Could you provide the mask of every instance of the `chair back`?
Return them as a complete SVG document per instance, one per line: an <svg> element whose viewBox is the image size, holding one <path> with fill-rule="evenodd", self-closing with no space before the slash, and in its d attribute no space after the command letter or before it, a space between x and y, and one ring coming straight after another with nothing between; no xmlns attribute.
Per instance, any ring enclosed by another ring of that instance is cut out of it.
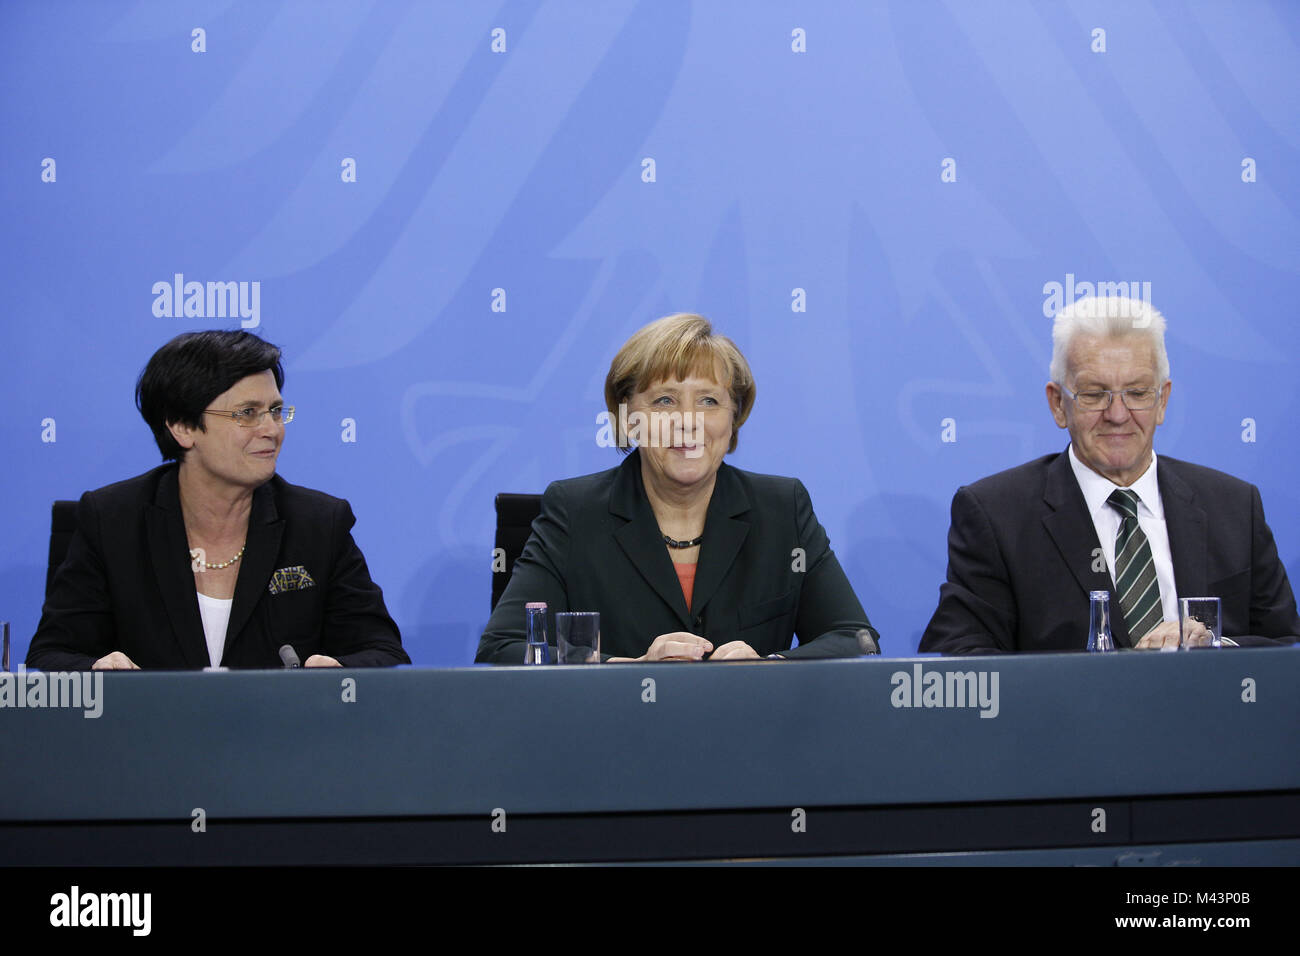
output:
<svg viewBox="0 0 1300 956"><path fill-rule="evenodd" d="M50 539L45 592L48 597L55 574L64 561L77 526L77 502L68 500L55 500L52 507L51 534Z"/></svg>
<svg viewBox="0 0 1300 956"><path fill-rule="evenodd" d="M495 503L497 518L493 560L491 607L495 608L509 581L514 565L530 535L532 522L539 516L541 507L541 494L496 494Z"/></svg>

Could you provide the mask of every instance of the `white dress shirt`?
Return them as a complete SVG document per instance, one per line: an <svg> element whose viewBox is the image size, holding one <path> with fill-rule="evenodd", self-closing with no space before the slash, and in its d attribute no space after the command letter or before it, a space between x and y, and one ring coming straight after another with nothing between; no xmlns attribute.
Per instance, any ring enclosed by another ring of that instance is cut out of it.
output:
<svg viewBox="0 0 1300 956"><path fill-rule="evenodd" d="M216 667L220 666L224 650L224 646L233 599L221 599L213 598L198 592L199 605L211 666Z"/></svg>
<svg viewBox="0 0 1300 956"><path fill-rule="evenodd" d="M1153 451L1150 467L1127 489L1139 497L1137 513L1139 525L1150 545L1160 591L1163 621L1178 621L1178 604L1167 527L1157 477L1157 457ZM1115 579L1115 542L1122 523L1122 514L1107 502L1111 494L1120 487L1083 464L1070 445L1069 452L1070 462L1096 531L1113 583Z"/></svg>

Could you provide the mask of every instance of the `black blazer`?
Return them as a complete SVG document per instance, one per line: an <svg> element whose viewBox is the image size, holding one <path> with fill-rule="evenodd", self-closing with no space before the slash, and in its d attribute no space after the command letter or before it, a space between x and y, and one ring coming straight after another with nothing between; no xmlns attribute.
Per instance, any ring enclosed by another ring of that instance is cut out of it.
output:
<svg viewBox="0 0 1300 956"><path fill-rule="evenodd" d="M716 647L741 639L762 656L778 652L792 658L858 656L856 630L871 627L814 514L808 492L798 480L750 473L722 464L709 505L689 611L643 485L639 452L633 451L619 467L598 474L552 483L543 495L541 512L480 642L476 661L522 665L524 654L524 603L545 600L549 611L599 611L603 656L640 657L659 634L685 630L707 638ZM801 643L791 651L793 635L798 634ZM553 617L547 625L554 644Z"/></svg>
<svg viewBox="0 0 1300 956"><path fill-rule="evenodd" d="M78 508L78 527L64 562L57 572L27 657L27 666L47 670L84 670L110 651L122 651L142 668L197 669L209 663L180 505L176 464L82 495ZM254 492L245 551L236 583L222 662L227 667L281 667L278 647L290 643L302 661L317 653L334 657L346 666L410 664L396 627L349 531L355 521L347 501L289 484L276 475ZM305 586L293 568L305 568L315 585Z"/></svg>
<svg viewBox="0 0 1300 956"><path fill-rule="evenodd" d="M1132 647L1106 563L1094 572L1101 546L1066 451L1033 461L960 488L953 499L947 580L941 587L939 604L921 640L919 650L958 653L1086 650L1090 590L1110 590L1112 633L1118 647ZM1295 599L1264 516L1258 488L1224 473L1159 455L1156 472L1166 519L1177 593L1182 596L1220 596L1224 634L1245 643L1292 643L1300 632Z"/></svg>

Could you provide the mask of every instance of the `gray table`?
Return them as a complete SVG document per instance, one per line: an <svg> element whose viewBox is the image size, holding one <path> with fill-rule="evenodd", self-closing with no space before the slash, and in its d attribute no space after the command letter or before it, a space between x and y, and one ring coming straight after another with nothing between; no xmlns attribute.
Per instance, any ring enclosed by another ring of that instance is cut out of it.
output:
<svg viewBox="0 0 1300 956"><path fill-rule="evenodd" d="M384 863L789 858L904 862L985 859L1001 862L1300 861L1300 649L1245 649L1168 654L1052 655L988 658L495 668L106 674L97 719L71 708L0 706L0 863Z"/></svg>

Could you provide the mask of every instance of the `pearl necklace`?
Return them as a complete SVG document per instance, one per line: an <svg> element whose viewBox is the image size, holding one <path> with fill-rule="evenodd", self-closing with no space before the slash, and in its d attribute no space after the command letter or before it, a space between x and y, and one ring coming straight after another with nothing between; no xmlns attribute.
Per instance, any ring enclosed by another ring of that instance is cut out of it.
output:
<svg viewBox="0 0 1300 956"><path fill-rule="evenodd" d="M211 563L203 562L204 568L210 570L220 570L232 565L242 557L246 549L246 541L236 555L227 561L222 563ZM202 553L202 549L195 548L189 552L191 562L197 561Z"/></svg>

